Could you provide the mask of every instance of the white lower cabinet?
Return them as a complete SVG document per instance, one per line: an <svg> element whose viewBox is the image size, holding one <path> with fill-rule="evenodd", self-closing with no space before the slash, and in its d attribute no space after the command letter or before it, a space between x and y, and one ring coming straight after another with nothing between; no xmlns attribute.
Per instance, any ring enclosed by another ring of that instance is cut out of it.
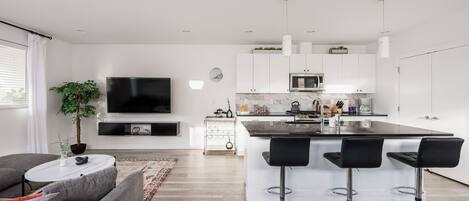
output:
<svg viewBox="0 0 469 201"><path fill-rule="evenodd" d="M400 60L400 106L399 119L401 123L414 126L452 133L456 136L467 140L463 146L459 164L456 168L436 169L432 170L447 177L464 183L469 184L469 149L469 125L468 121L469 117L469 90L465 90L465 86L469 86L469 79L466 78L469 74L469 47L463 47L440 51L428 54Z"/></svg>

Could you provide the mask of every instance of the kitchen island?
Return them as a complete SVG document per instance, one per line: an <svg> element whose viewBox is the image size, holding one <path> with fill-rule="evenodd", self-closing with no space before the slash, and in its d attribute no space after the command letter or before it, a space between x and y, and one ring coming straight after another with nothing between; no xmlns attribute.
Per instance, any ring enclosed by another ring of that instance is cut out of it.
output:
<svg viewBox="0 0 469 201"><path fill-rule="evenodd" d="M344 187L346 183L346 170L338 168L322 157L325 152L339 152L341 147L341 139L345 137L378 137L385 138L383 149L383 159L381 168L354 170L354 188L358 193L353 200L362 201L410 201L415 199L412 195L406 195L397 193L394 188L400 186L414 186L414 169L386 157L386 152L417 151L421 137L438 137L453 136L448 133L376 121L361 122L357 121L344 122L340 127L332 128L326 125L321 132L320 124L291 122L261 121L242 122L249 135L246 144L245 164L246 172L246 201L258 201L277 200L279 195L267 194L266 189L270 187L279 185L279 167L271 167L267 165L262 156L262 152L269 151L270 137L311 137L309 166L303 167L286 168L286 186L293 189L293 193L287 196L287 200L304 201L316 200L321 201L344 200L346 198L329 192L331 188Z"/></svg>

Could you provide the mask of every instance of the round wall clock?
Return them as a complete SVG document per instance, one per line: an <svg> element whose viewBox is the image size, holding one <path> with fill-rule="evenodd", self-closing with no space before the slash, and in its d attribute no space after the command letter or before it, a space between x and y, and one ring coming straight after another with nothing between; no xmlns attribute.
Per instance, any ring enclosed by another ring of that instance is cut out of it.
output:
<svg viewBox="0 0 469 201"><path fill-rule="evenodd" d="M217 67L216 67L212 69L209 74L211 80L215 82L217 82L221 81L223 77L223 73L221 69Z"/></svg>

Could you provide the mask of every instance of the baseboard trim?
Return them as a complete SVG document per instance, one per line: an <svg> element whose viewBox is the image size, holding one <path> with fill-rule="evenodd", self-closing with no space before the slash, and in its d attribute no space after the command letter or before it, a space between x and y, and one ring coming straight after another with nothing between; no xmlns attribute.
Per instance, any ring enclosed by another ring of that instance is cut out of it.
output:
<svg viewBox="0 0 469 201"><path fill-rule="evenodd" d="M455 182L463 185L467 187L469 187L469 185L467 184L453 179L440 174L434 172L429 169L426 169L424 170L430 173L444 178Z"/></svg>

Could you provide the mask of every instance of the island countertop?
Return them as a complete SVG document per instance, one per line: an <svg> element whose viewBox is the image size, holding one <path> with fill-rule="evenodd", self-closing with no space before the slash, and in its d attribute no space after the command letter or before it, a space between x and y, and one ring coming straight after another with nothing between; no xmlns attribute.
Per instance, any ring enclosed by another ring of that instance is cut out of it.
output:
<svg viewBox="0 0 469 201"><path fill-rule="evenodd" d="M419 128L384 122L376 121L370 121L368 127L365 123L358 121L350 121L344 122L340 127L334 128L325 125L322 133L319 124L309 123L283 122L273 121L243 121L242 123L249 133L249 137L307 137L330 138L357 137L372 137L395 138L420 137L437 137L452 136L454 134Z"/></svg>

